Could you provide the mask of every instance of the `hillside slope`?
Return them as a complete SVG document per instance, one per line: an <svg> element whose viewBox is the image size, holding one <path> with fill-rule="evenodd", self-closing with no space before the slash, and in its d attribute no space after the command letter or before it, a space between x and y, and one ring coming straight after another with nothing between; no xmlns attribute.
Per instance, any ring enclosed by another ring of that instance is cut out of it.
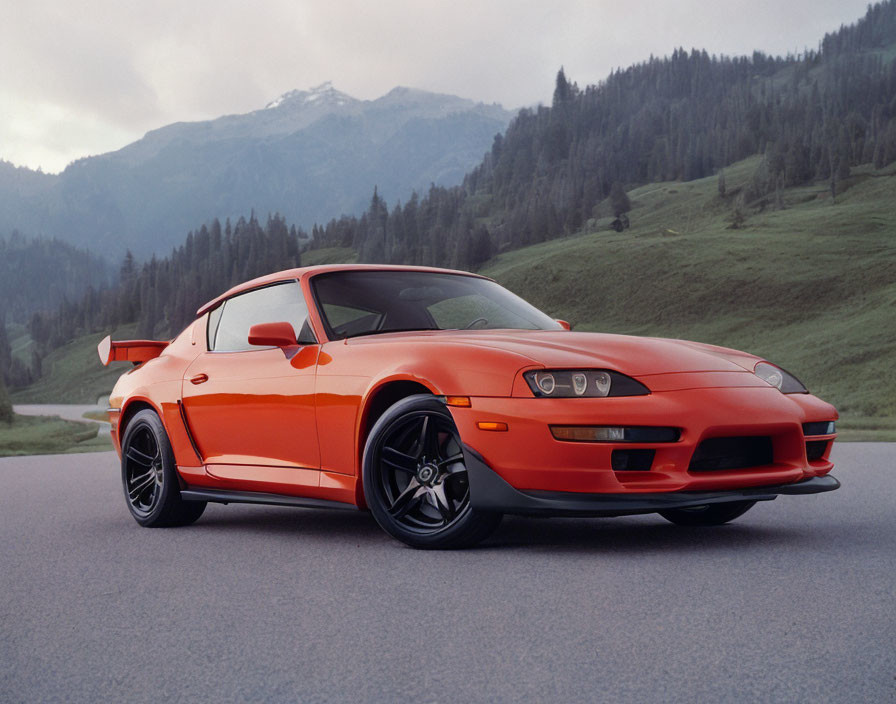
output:
<svg viewBox="0 0 896 704"><path fill-rule="evenodd" d="M783 191L784 208L750 215L740 229L730 229L731 203L752 175L758 160L752 158L727 169L728 198L719 197L716 178L652 184L630 191L632 229L620 234L604 229L502 254L482 271L553 315L573 322L577 329L689 339L746 350L765 357L797 374L812 391L836 404L844 417L843 427L896 429L896 264L896 168L876 172L869 167L858 168L834 203L823 183ZM591 225L605 227L606 220ZM860 437L876 437L872 431Z"/></svg>
<svg viewBox="0 0 896 704"><path fill-rule="evenodd" d="M30 386L10 392L13 404L56 403L93 404L110 393L118 377L132 367L121 364L115 364L105 367L101 364L96 347L105 334L89 334L80 336L50 353L43 361L43 376ZM136 326L129 325L110 332L115 339L133 339L136 335ZM105 407L106 400L100 400L99 405Z"/></svg>
<svg viewBox="0 0 896 704"><path fill-rule="evenodd" d="M8 323L13 321L21 323L28 321L34 312L55 309L64 300L80 300L90 286L98 289L108 285L112 279L112 270L107 261L102 257L72 246L58 239L39 239L25 238L15 232L7 238L0 233L0 311L4 314Z"/></svg>
<svg viewBox="0 0 896 704"><path fill-rule="evenodd" d="M620 234L607 229L609 218L590 222L592 231L498 255L482 271L552 315L573 322L576 329L689 339L746 350L765 357L797 374L812 391L839 407L846 439L896 439L896 270L896 167L876 171L867 166L858 168L834 203L823 184L784 190L782 194L784 209L751 214L739 229L731 229L731 203L755 171L757 157L727 168L728 197L719 197L716 178L652 184L630 191L632 229ZM45 362L46 376L36 384L13 395L15 402L91 402L111 389L119 370L100 367L94 349L101 334L86 335L53 352ZM348 248L306 252L303 264L356 261L356 252Z"/></svg>

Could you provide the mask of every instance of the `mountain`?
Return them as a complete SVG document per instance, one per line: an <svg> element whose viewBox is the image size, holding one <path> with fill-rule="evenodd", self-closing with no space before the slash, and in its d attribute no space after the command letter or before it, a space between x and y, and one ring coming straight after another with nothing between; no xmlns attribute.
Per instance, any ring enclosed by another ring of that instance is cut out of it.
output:
<svg viewBox="0 0 896 704"><path fill-rule="evenodd" d="M150 132L141 139L117 151L72 162L60 175L46 175L0 162L0 232L16 229L26 234L50 236L118 258L129 248L140 258L170 250L196 222L235 217L253 210L261 214L278 212L304 229L342 213L353 214L365 208L374 186L402 200L431 185L458 185L508 123L512 114L497 105L486 105L454 96L400 87L375 100L357 100L326 83L306 91L291 91L252 113L226 116L209 121L172 124Z"/></svg>
<svg viewBox="0 0 896 704"><path fill-rule="evenodd" d="M614 72L603 81L581 88L559 71L551 105L521 110L485 157L458 188L431 189L426 197L386 212L376 198L363 218L339 218L313 230L313 248L352 246L364 261L478 267L493 251L504 251L580 232L625 226L625 191L642 184L664 181L687 182L716 174L734 227L752 212L781 208L782 189L814 183L836 201L854 168L869 163L880 169L896 161L896 0L873 4L862 19L822 38L819 49L779 58L757 51L746 57L710 56L706 51L677 49L669 57L653 59ZM762 155L747 186L726 191L724 167L757 154Z"/></svg>
<svg viewBox="0 0 896 704"><path fill-rule="evenodd" d="M851 404L841 408L855 414L896 416L891 389L874 380L886 376L896 344L896 328L891 324L896 266L894 202L896 190L896 0L871 6L863 19L824 37L818 50L794 56L711 57L700 51L682 51L614 72L605 80L582 89L558 72L552 105L522 110L459 187L435 187L390 209L378 190L361 216L338 218L313 229L310 247L280 218L198 226L168 258L150 260L111 289L32 320L30 334L41 355L77 337L136 322L142 334L162 338L179 330L214 292L285 262L321 263L337 259L480 268L555 314L598 329L689 337L771 352L777 362L811 369ZM849 384L870 393L849 392Z"/></svg>
<svg viewBox="0 0 896 704"><path fill-rule="evenodd" d="M57 240L21 237L15 230L9 238L0 236L0 324L5 317L6 322L27 323L33 313L53 309L64 299L75 301L80 300L90 286L98 289L108 285L113 279L109 264L105 259Z"/></svg>

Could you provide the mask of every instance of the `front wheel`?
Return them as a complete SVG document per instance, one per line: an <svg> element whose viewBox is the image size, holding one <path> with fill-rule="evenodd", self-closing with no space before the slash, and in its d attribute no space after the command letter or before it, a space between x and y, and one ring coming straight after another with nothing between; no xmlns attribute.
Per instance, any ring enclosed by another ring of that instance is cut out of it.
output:
<svg viewBox="0 0 896 704"><path fill-rule="evenodd" d="M660 511L660 515L676 525L687 526L712 526L724 524L742 515L755 505L756 501L739 501Z"/></svg>
<svg viewBox="0 0 896 704"><path fill-rule="evenodd" d="M363 484L367 503L376 521L389 534L412 547L434 549L467 547L479 542L492 533L501 521L501 514L474 510L470 502L470 490L460 437L450 414L442 402L430 395L416 395L400 400L388 409L372 428L364 451Z"/></svg>
<svg viewBox="0 0 896 704"><path fill-rule="evenodd" d="M138 412L128 424L123 435L121 463L123 488L129 510L136 521L144 527L178 526L191 524L200 517L206 506L205 502L182 501L173 452L164 426L156 413L147 409Z"/></svg>

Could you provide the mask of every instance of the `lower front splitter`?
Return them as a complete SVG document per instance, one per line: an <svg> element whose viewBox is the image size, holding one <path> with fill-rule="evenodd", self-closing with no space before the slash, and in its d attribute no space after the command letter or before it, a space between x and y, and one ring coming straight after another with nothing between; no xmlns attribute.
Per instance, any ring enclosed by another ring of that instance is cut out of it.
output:
<svg viewBox="0 0 896 704"><path fill-rule="evenodd" d="M831 475L803 480L792 484L713 491L687 491L652 493L608 494L593 494L572 492L522 491L513 487L489 467L482 457L472 448L464 446L465 461L467 468L473 508L519 515L566 516L617 516L650 513L666 510L740 501L769 501L780 495L793 495L812 494L833 491L840 487L839 481Z"/></svg>

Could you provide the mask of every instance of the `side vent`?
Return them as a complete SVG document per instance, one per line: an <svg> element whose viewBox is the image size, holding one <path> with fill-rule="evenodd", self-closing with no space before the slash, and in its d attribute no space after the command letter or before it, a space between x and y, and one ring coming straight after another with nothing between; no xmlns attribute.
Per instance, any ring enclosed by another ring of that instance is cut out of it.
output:
<svg viewBox="0 0 896 704"><path fill-rule="evenodd" d="M204 464L204 460L202 455L199 450L190 427L182 401L180 398L177 402L181 417L186 433L197 459Z"/></svg>

